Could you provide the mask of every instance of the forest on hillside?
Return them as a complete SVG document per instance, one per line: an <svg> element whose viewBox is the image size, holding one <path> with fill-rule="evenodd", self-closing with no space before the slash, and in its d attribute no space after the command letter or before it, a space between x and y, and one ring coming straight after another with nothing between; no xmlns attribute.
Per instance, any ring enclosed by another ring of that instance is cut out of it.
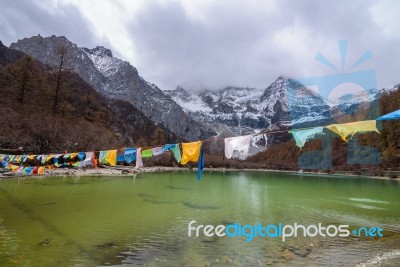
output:
<svg viewBox="0 0 400 267"><path fill-rule="evenodd" d="M0 103L0 148L5 149L15 149L21 147L28 153L48 153L53 152L98 150L137 145L155 145L179 141L175 135L156 125L139 111L130 103L119 100L109 100L99 94L76 74L68 68L68 59L58 53L59 66L50 66L44 65L30 57L11 49L3 50L0 56L0 90L1 94Z"/></svg>

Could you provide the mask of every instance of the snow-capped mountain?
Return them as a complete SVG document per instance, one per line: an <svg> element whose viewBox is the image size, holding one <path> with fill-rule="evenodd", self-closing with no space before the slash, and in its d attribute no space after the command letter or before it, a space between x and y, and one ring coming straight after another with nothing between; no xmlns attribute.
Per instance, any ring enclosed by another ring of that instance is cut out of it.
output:
<svg viewBox="0 0 400 267"><path fill-rule="evenodd" d="M228 87L218 91L207 91L194 93L179 86L175 90L165 91L182 107L185 112L196 120L205 122L218 133L239 134L249 133L266 128L275 129L300 128L325 125L336 122L347 122L356 120L373 119L379 116L379 97L383 94L392 90L383 89L378 91L374 88L352 93L349 89L347 94L339 95L338 100L333 97L326 99L296 80L283 77L279 77L265 89L234 87Z"/></svg>
<svg viewBox="0 0 400 267"><path fill-rule="evenodd" d="M74 71L97 91L108 98L124 100L131 103L146 116L156 123L161 124L166 128L180 137L187 140L196 140L200 138L205 138L215 133L209 131L198 122L194 120L184 112L180 106L154 84L149 83L139 76L137 69L128 62L115 58L110 50L103 47L97 47L93 49L81 48L64 37L53 36L44 38L40 36L35 36L30 38L26 38L15 43L11 44L10 48L21 51L46 64L51 65L57 65L58 59L56 51L58 47L65 47L67 51L65 59L66 66Z"/></svg>
<svg viewBox="0 0 400 267"><path fill-rule="evenodd" d="M298 89L301 85L292 80L288 82L288 78L280 77L265 89L234 87L228 87L215 92L209 91L197 93L191 93L183 88L178 86L176 90L164 91L168 94L191 116L197 120L205 122L211 125L220 124L227 125L235 134L239 131L249 132L258 129L264 129L273 127L284 128L291 126L301 126L321 123L329 119L329 107L320 96L311 91L306 88Z"/></svg>
<svg viewBox="0 0 400 267"><path fill-rule="evenodd" d="M161 124L167 129L183 139L190 140L203 139L212 135L229 136L248 134L259 130L307 127L319 125L325 125L333 121L332 117L340 116L344 113L350 113L357 108L359 104L365 105L371 98L371 94L357 96L352 95L344 96L334 105L313 91L307 88L297 81L283 77L279 77L265 89L237 87L232 86L219 90L212 90L195 93L189 88L185 89L179 86L174 90L162 91L155 85L144 80L138 73L137 69L127 62L114 57L110 50L100 46L93 49L81 48L64 37L53 36L44 38L40 36L34 36L11 44L10 48L23 52L48 65L57 65L56 49L61 46L65 46L69 52L66 58L67 67L73 70L97 91L108 98L128 101L132 104L147 117L157 124Z"/></svg>
<svg viewBox="0 0 400 267"><path fill-rule="evenodd" d="M228 87L218 92L205 91L199 94L192 93L179 86L175 90L167 91L163 91L167 94L170 95L173 100L182 107L185 112L196 120L201 121L209 125L216 133L228 136L239 134L245 134L253 132L255 128L263 128L258 121L258 118L252 114L248 113L246 109L246 103L255 99L263 93L258 90L254 96L251 88ZM242 116L244 120L242 122Z"/></svg>
<svg viewBox="0 0 400 267"><path fill-rule="evenodd" d="M380 116L379 107L379 99L381 95L380 91L374 89L353 93L349 93L345 94L338 99L334 101L334 103L331 107L330 112L337 122L341 123L350 122L355 120L359 120L374 119Z"/></svg>

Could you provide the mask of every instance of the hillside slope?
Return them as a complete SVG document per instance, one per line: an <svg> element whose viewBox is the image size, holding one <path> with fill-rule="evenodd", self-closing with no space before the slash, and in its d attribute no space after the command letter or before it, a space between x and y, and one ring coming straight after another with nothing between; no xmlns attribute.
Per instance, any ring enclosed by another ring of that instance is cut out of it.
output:
<svg viewBox="0 0 400 267"><path fill-rule="evenodd" d="M109 100L97 92L78 75L69 71L61 72L59 99L57 106L57 112L53 115L53 109L58 72L22 53L0 44L0 91L2 96L0 100L0 148L16 148L21 146L32 152L39 153L87 150L94 150L118 148L124 146L129 146L140 143L145 144L156 141L164 143L178 141L177 137L162 127L155 124L130 103L122 100ZM153 135L156 133L162 133L158 135L160 140L154 140Z"/></svg>

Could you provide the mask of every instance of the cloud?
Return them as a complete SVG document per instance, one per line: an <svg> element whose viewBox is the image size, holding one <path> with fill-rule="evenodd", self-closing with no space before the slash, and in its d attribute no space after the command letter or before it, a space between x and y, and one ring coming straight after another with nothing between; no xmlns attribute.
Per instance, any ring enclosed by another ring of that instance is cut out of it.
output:
<svg viewBox="0 0 400 267"><path fill-rule="evenodd" d="M400 51L393 46L400 44L395 27L395 18L399 11L394 11L389 2L382 4L371 1L275 1L271 2L251 1L245 4L241 1L205 1L205 3L196 1L176 1L174 2L152 2L143 7L140 13L132 19L128 27L131 39L135 41L136 52L140 58L137 62L144 67L138 66L144 76L168 89L180 84L192 88L202 87L211 88L218 88L229 85L265 87L279 75L286 75L294 77L314 76L331 74L330 70L313 59L319 50L339 66L340 60L337 41L343 39L349 40L347 67L369 48L376 57L361 68L376 69L380 86L392 86L399 81L395 73L400 67L400 61L392 57ZM390 18L385 16L385 11L390 11Z"/></svg>
<svg viewBox="0 0 400 267"><path fill-rule="evenodd" d="M8 0L0 13L0 24L4 30L1 39L7 43L23 37L37 34L48 35L64 35L80 46L93 47L97 45L109 46L115 55L129 62L136 67L144 78L164 89L172 89L179 85L195 90L206 88L214 90L229 85L256 87L264 88L280 75L295 77L318 76L332 74L332 70L322 65L313 58L320 51L337 66L341 66L337 41L343 39L349 40L346 67L350 66L368 49L372 51L374 57L353 71L372 69L376 71L379 87L390 87L399 82L398 73L400 66L400 24L396 22L400 16L400 2L386 0L377 2L369 0L340 1L296 1L290 0L277 1L201 0L186 1L182 0L140 0L130 1L118 0L108 2L68 0L51 2L45 6L35 2L22 3Z"/></svg>
<svg viewBox="0 0 400 267"><path fill-rule="evenodd" d="M64 35L70 40L81 46L93 46L104 41L95 38L94 29L81 14L77 6L66 4L61 4L56 1L49 1L45 2L35 1L20 1L6 0L2 2L2 7L0 10L0 26L2 29L0 39L4 44L9 45L19 39L40 34L43 36L60 35Z"/></svg>

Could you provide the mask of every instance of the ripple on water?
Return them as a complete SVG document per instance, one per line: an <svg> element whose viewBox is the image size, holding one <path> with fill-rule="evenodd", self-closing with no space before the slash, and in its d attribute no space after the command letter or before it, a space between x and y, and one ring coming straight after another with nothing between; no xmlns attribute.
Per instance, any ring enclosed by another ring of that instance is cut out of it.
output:
<svg viewBox="0 0 400 267"><path fill-rule="evenodd" d="M358 267L382 266L391 267L389 266L398 267L400 263L400 251L398 248L397 250L393 250L385 252L380 253L373 256L373 258L367 260L356 265Z"/></svg>
<svg viewBox="0 0 400 267"><path fill-rule="evenodd" d="M386 201L378 200L374 199L362 198L348 198L349 200L359 202L373 203L386 204L390 204L390 202Z"/></svg>

